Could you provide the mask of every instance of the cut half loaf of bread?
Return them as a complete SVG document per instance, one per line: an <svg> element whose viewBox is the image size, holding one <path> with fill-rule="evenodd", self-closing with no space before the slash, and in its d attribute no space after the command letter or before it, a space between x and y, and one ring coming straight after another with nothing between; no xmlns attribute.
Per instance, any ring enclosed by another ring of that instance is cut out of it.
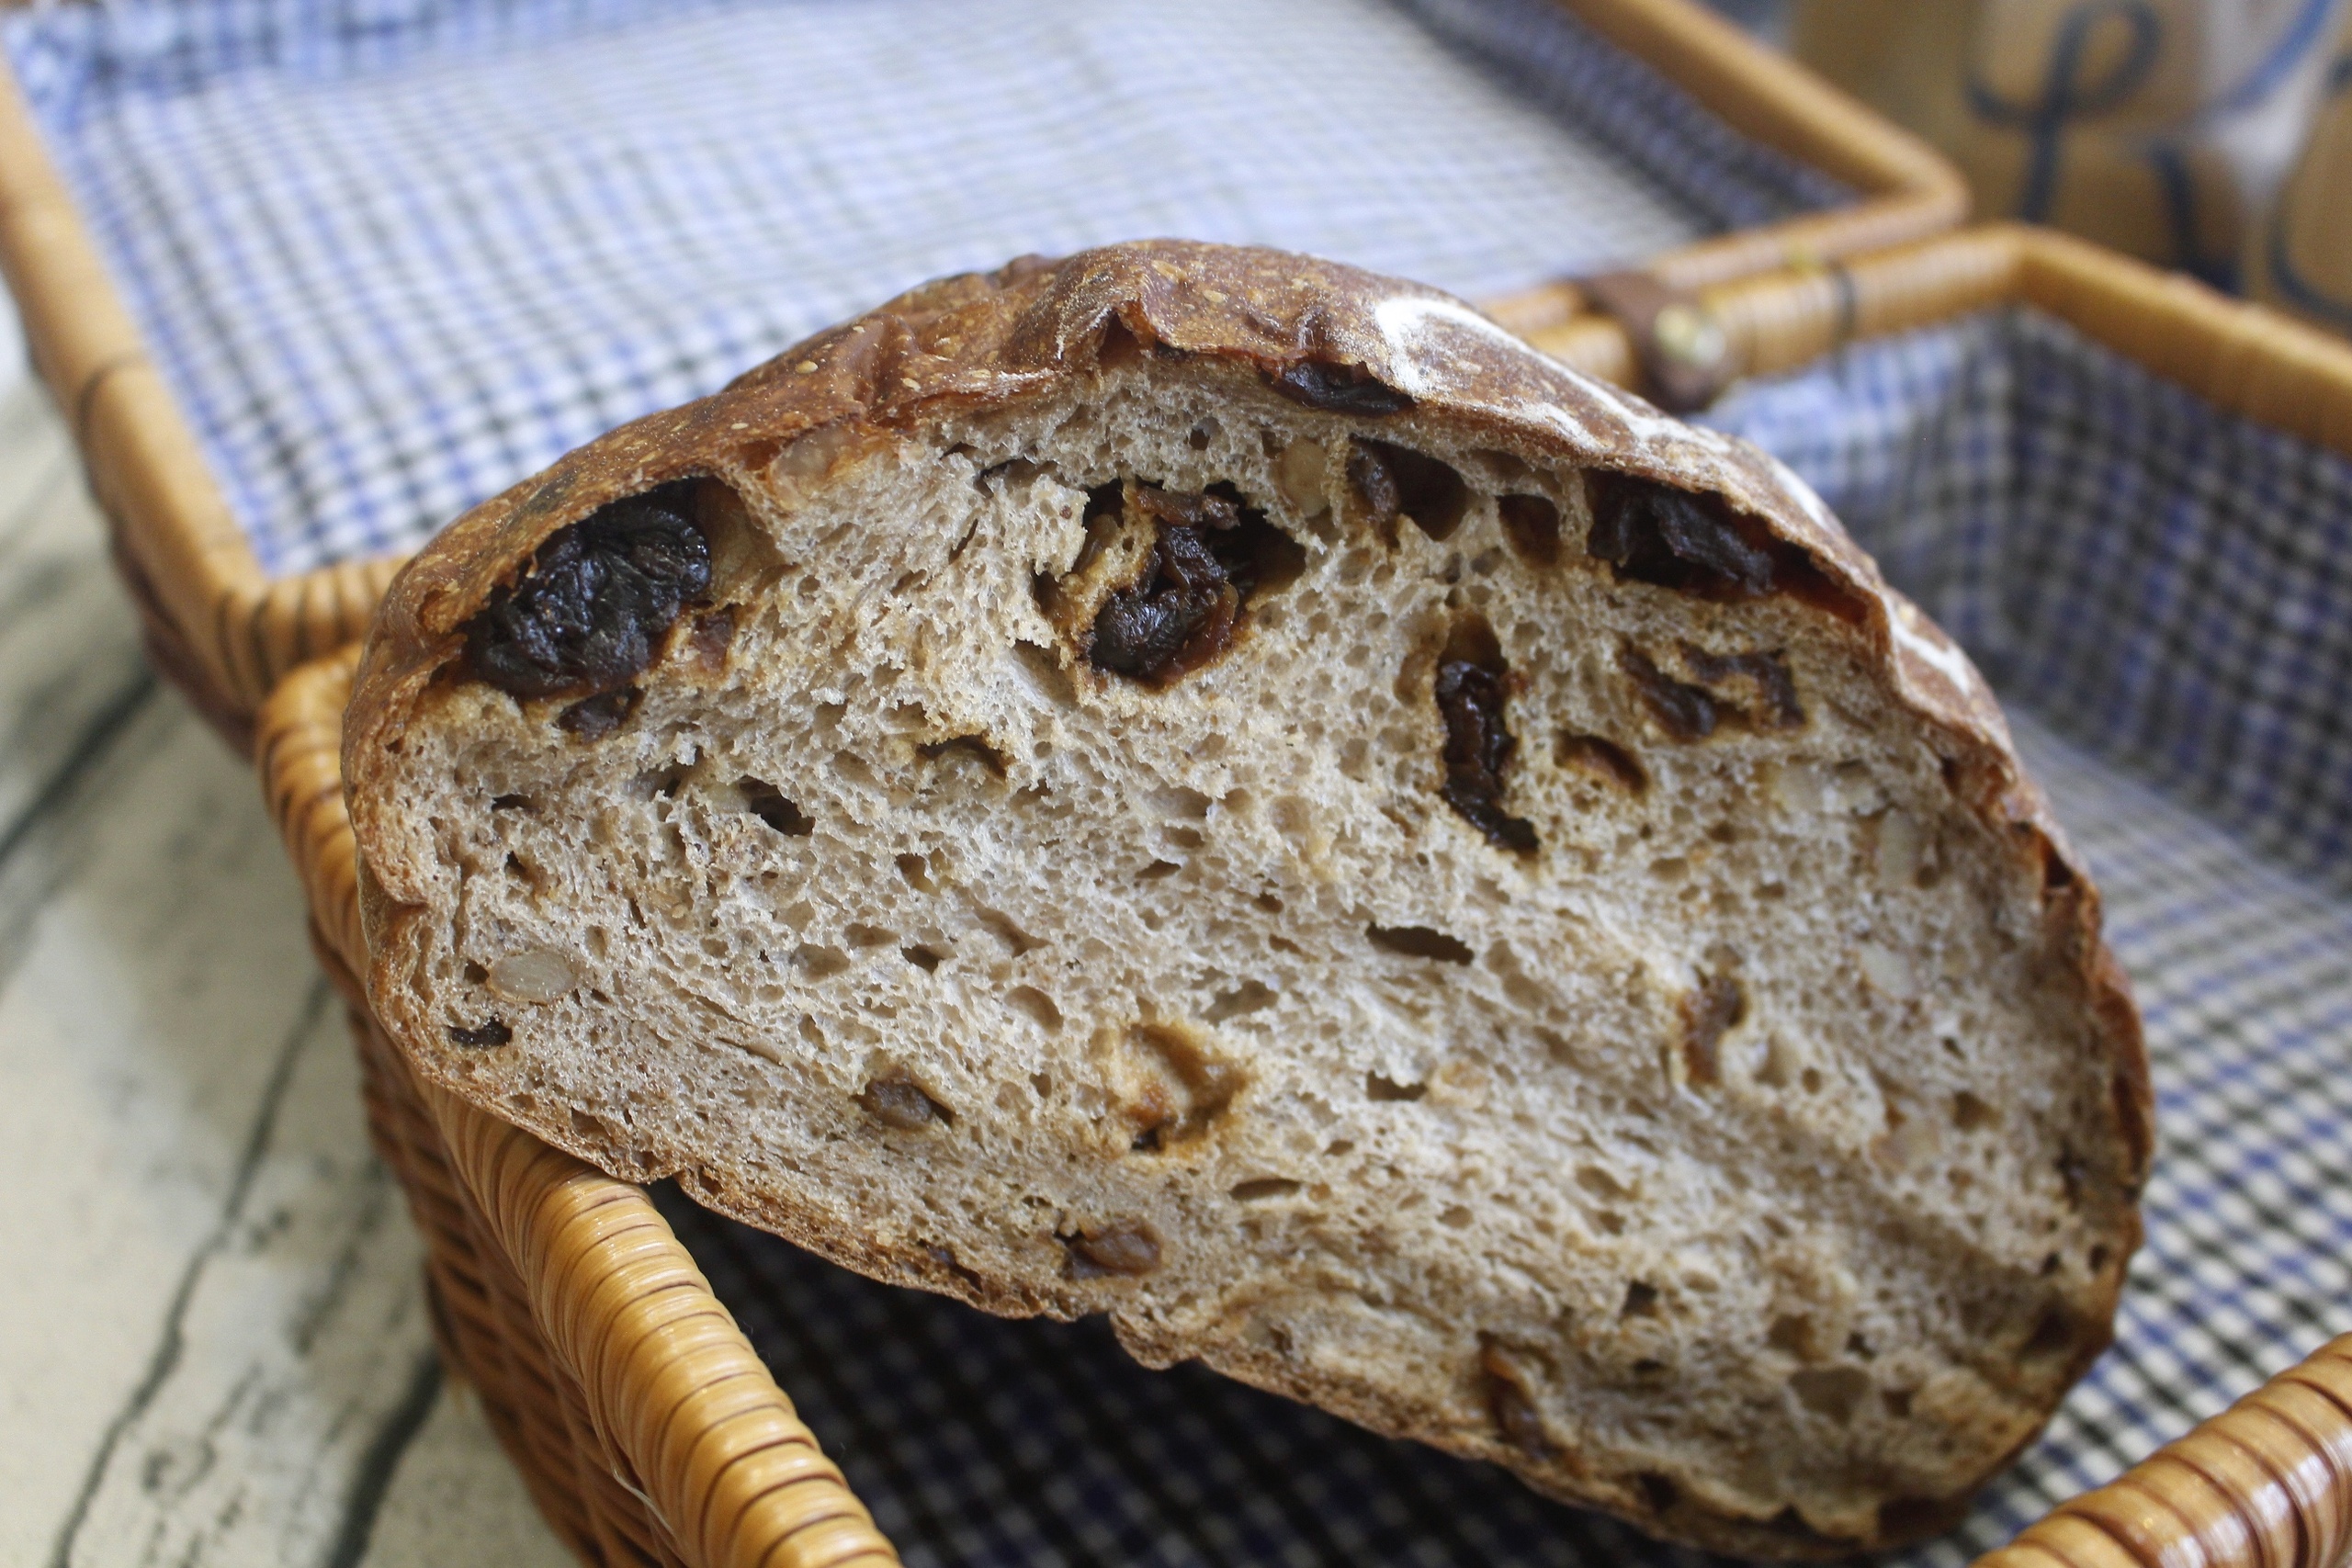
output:
<svg viewBox="0 0 2352 1568"><path fill-rule="evenodd" d="M463 518L401 575L373 632L346 734L376 1010L420 1074L618 1175L677 1178L688 1194L860 1271L1014 1314L1104 1313L1144 1362L1193 1359L1391 1433L1508 1466L1538 1489L1682 1540L1764 1556L1834 1554L1933 1531L2035 1433L2109 1337L2151 1142L2143 1053L2085 873L2060 840L1978 676L1777 464L1548 362L1451 297L1304 257L1162 241L936 282L809 342L710 399L619 429Z"/></svg>

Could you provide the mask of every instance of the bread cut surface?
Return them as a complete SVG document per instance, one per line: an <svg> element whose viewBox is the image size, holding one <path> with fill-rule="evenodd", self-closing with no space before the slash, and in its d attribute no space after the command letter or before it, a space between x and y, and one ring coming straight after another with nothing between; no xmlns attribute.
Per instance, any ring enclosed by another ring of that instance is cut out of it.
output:
<svg viewBox="0 0 2352 1568"><path fill-rule="evenodd" d="M1302 257L1160 242L936 283L803 345L709 400L625 427L460 521L397 582L371 640L346 734L377 1012L423 1075L619 1175L677 1176L689 1194L862 1271L1012 1314L1103 1312L1145 1362L1190 1359L1390 1432L1509 1466L1539 1489L1690 1542L1761 1555L1825 1555L1931 1531L2035 1431L2108 1337L2149 1151L2144 1057L2086 877L2056 836L1976 675L1777 465L1552 365L1443 295Z"/></svg>

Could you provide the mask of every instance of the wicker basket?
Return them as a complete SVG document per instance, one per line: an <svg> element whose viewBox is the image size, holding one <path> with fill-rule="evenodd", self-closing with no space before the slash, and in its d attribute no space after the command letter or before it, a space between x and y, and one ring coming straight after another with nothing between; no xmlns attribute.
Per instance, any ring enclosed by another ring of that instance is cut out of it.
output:
<svg viewBox="0 0 2352 1568"><path fill-rule="evenodd" d="M555 1528L589 1563L680 1562L719 1568L890 1561L892 1554L641 1189L610 1179L444 1094L418 1087L372 1023L349 977L365 960L356 906L354 846L340 795L339 724L356 660L349 651L296 671L261 709L257 754L269 801L309 890L320 956L350 996L376 1138L401 1175L431 1251L430 1278L448 1363L478 1386L501 1437ZM1797 366L1853 335L1890 332L2000 302L2030 303L2228 410L2352 454L2352 348L2081 243L2036 231L1996 227L1863 258L1846 267L1724 285L1703 297L1742 365L1759 371ZM2352 1547L2352 1336L2345 1336L2107 1486L2072 1500L1985 1562L2004 1568L2333 1568ZM1630 375L1634 347L1616 321L1578 320L1544 335L1548 347L1605 374Z"/></svg>
<svg viewBox="0 0 2352 1568"><path fill-rule="evenodd" d="M205 461L190 425L153 361L36 130L13 77L0 69L0 265L22 309L35 363L70 422L114 535L116 560L158 630L155 660L243 749L255 708L283 673L356 637L400 561L368 558L274 580L265 572ZM1589 26L1709 106L1737 131L1838 180L1861 194L1851 206L1706 241L1657 258L1651 269L1670 286L1687 289L1797 261L1842 256L1939 231L1959 221L1967 201L1961 179L1938 155L1687 0L1561 0ZM1563 322L1577 311L1584 296L1562 284L1496 303L1521 331Z"/></svg>
<svg viewBox="0 0 2352 1568"><path fill-rule="evenodd" d="M2090 243L2033 227L2001 223L1880 254L1700 289L1692 305L1709 329L1678 338L1723 344L1714 373L1726 379L1794 369L1853 339L1887 334L2005 302L2034 306L2222 408L2335 450L2352 453L2352 350L2270 310L2239 304L2191 280L2128 261ZM1639 343L1618 317L1591 312L1526 334L1535 345L1580 369L1624 384L1640 386L1645 355L1672 358L1672 344Z"/></svg>

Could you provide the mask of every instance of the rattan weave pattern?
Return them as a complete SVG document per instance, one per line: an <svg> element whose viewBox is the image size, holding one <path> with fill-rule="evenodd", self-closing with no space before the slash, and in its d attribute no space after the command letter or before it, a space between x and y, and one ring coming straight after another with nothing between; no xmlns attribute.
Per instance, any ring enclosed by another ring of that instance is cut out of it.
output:
<svg viewBox="0 0 2352 1568"><path fill-rule="evenodd" d="M2352 1335L2338 1338L2112 1483L2064 1504L2003 1549L1978 1561L1977 1568L2172 1568L2172 1564L2262 1564L2266 1568L2339 1568L2352 1544Z"/></svg>

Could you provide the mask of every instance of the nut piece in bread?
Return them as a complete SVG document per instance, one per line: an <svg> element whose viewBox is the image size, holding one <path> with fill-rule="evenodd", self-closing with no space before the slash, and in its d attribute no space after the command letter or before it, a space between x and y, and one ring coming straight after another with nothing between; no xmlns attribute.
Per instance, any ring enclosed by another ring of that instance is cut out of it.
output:
<svg viewBox="0 0 2352 1568"><path fill-rule="evenodd" d="M1557 367L1447 296L1307 258L1164 242L936 282L799 346L712 398L621 428L463 518L402 574L373 631L346 735L377 1011L420 1074L618 1175L657 1178L852 1268L1006 1314L1106 1314L1149 1364L1190 1358L1388 1432L1509 1466L1536 1488L1698 1545L1766 1556L1832 1555L1931 1532L2035 1432L2108 1338L2151 1142L2144 1057L2088 880L2051 824L1974 671L1770 460Z"/></svg>

